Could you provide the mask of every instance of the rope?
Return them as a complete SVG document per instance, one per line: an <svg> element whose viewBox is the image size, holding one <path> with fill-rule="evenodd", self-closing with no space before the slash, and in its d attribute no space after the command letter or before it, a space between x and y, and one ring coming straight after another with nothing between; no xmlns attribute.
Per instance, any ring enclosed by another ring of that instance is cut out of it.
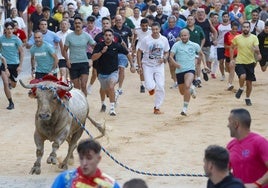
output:
<svg viewBox="0 0 268 188"><path fill-rule="evenodd" d="M185 173L156 173L146 172L138 170L136 170L124 164L119 161L107 150L103 147L102 148L103 152L117 164L122 167L132 172L137 174L149 176L168 177L207 177L203 174L199 174ZM85 125L81 123L79 119L71 112L69 108L62 100L57 94L56 89L54 88L47 88L45 89L49 89L53 91L57 98L57 99L61 104L70 114L74 119L83 129L88 135L92 140L93 138L93 137L85 127ZM44 89L44 87L41 88Z"/></svg>

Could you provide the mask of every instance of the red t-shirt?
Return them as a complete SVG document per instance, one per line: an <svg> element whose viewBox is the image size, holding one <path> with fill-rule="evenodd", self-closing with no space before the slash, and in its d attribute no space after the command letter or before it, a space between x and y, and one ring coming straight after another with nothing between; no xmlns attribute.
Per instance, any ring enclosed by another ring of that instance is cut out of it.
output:
<svg viewBox="0 0 268 188"><path fill-rule="evenodd" d="M29 15L30 15L34 12L36 11L36 7L32 5L30 5L27 10L28 14Z"/></svg>
<svg viewBox="0 0 268 188"><path fill-rule="evenodd" d="M14 30L13 34L20 38L23 43L27 38L26 35L24 31L20 29L17 29L16 33Z"/></svg>
<svg viewBox="0 0 268 188"><path fill-rule="evenodd" d="M232 44L232 40L233 40L235 36L240 34L240 32L237 32L234 36L231 32L227 32L224 36L224 45L230 46ZM230 52L229 48L225 48L225 52L224 54L226 57L230 57ZM234 52L234 56L238 55L237 54L237 49L235 49Z"/></svg>

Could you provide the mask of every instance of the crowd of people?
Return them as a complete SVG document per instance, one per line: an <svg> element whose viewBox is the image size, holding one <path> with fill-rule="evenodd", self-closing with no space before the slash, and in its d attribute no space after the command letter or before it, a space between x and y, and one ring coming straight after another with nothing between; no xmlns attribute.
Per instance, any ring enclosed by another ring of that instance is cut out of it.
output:
<svg viewBox="0 0 268 188"><path fill-rule="evenodd" d="M245 105L252 106L251 95L253 87L252 82L256 81L255 68L259 66L264 73L267 69L268 63L268 3L263 0L221 0L184 0L127 0L55 0L52 6L49 1L27 0L17 1L16 7L10 8L4 23L0 39L0 71L4 86L4 91L9 103L6 109L11 110L15 108L10 89L16 88L17 78L21 71L24 58L23 47L30 49L32 78L40 79L47 74L51 74L65 82L72 82L75 88L81 89L86 96L92 92L92 86L98 77L100 85L101 112L106 112L105 97L109 98L110 106L109 115L116 116L116 104L119 96L123 94L123 82L125 78L125 69L129 66L132 73L138 72L140 81L140 94L148 90L149 95L154 96L153 114L159 115L164 113L160 108L164 101L165 95L165 64L168 64L172 83L170 89L178 88L179 92L183 97L183 105L180 114L187 117L188 106L191 98L196 98L198 88L203 87L202 82L220 77L220 81L225 81L227 73L228 75L226 91L233 91L235 87L233 83L236 72L239 82L234 98L240 99L245 89ZM209 179L206 187L268 187L268 141L259 135L250 131L251 116L246 109L233 109L230 114L228 126L233 140L227 145L227 150L219 146L211 145L205 150L204 163L204 170ZM78 149L80 167L74 171L63 172L56 180L53 187L59 187L81 183L96 186L96 178L100 184L110 182L109 187L120 187L117 183L101 172L97 167L100 160L100 144L94 141L88 140L80 143ZM27 18L23 17L23 13L27 8ZM131 180L123 187L131 187ZM83 178L91 176L90 181ZM67 180L63 179L67 176L72 178ZM142 184L147 185L142 182L133 181ZM92 72L89 78L91 68Z"/></svg>

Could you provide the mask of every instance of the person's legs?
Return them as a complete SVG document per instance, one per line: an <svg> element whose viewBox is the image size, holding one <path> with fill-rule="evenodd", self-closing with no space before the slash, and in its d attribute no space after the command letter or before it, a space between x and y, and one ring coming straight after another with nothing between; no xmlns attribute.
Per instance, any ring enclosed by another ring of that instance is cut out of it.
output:
<svg viewBox="0 0 268 188"><path fill-rule="evenodd" d="M87 91L89 95L91 92L91 88L95 81L97 77L97 71L94 67L92 70L92 73L89 85L88 84Z"/></svg>
<svg viewBox="0 0 268 188"><path fill-rule="evenodd" d="M159 110L164 100L165 96L165 83L164 64L162 64L153 68L154 70L154 77L153 75L156 84L155 99L155 109L157 109Z"/></svg>
<svg viewBox="0 0 268 188"><path fill-rule="evenodd" d="M87 88L88 74L82 74L80 77L80 82L81 86L80 86L82 91L85 95L86 97L87 95Z"/></svg>
<svg viewBox="0 0 268 188"><path fill-rule="evenodd" d="M188 109L188 107L190 100L191 95L193 91L190 91L194 89L192 87L191 89L193 78L194 80L194 73L190 71L190 72L185 73L184 76L184 85L183 83L184 87L183 102L183 108L181 114L182 115L186 115L186 113Z"/></svg>
<svg viewBox="0 0 268 188"><path fill-rule="evenodd" d="M122 93L122 87L125 76L125 68L123 67L119 67L119 76L118 85L118 89L120 96Z"/></svg>
<svg viewBox="0 0 268 188"><path fill-rule="evenodd" d="M9 84L8 77L5 71L1 70L1 77L3 81L4 89L5 94L9 102L9 107L8 105L7 109L10 110L14 109L14 104L12 100L11 93L9 88Z"/></svg>
<svg viewBox="0 0 268 188"><path fill-rule="evenodd" d="M145 88L149 91L150 91L154 90L156 86L154 78L154 75L153 68L145 65L143 65L143 72L145 84Z"/></svg>
<svg viewBox="0 0 268 188"><path fill-rule="evenodd" d="M114 72L109 75L108 82L107 92L109 97L110 103L110 114L111 116L115 116L116 115L115 108L115 101L116 103L115 94L115 86L117 83L119 78L119 74L118 71L116 71Z"/></svg>
<svg viewBox="0 0 268 188"><path fill-rule="evenodd" d="M235 71L235 63L233 62L228 62L227 65L229 71L228 82L228 89L226 89L230 91L234 88L233 83Z"/></svg>

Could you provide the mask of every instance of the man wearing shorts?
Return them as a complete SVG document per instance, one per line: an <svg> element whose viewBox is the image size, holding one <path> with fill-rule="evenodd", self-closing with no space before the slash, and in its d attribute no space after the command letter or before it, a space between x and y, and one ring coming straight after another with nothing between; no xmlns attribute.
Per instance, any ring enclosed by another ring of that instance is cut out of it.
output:
<svg viewBox="0 0 268 188"><path fill-rule="evenodd" d="M70 76L71 80L74 85L75 88L80 89L81 89L83 93L87 96L87 84L89 72L89 68L90 68L87 56L87 47L89 44L94 46L96 43L92 38L91 36L84 32L82 28L83 26L83 20L81 17L77 17L74 19L75 31L67 35L65 42L63 51L63 55L65 58L68 69L69 68L70 72ZM67 54L68 48L70 53L69 58Z"/></svg>
<svg viewBox="0 0 268 188"><path fill-rule="evenodd" d="M0 44L1 52L3 56L6 60L9 72L10 73L9 78L10 86L15 89L17 82L17 77L20 72L21 72L24 55L23 53L22 42L18 37L13 34L14 28L14 23L12 22L6 22L4 26L5 26L5 33L4 35L0 37ZM7 109L12 109L14 108L14 104L11 100L10 103Z"/></svg>
<svg viewBox="0 0 268 188"><path fill-rule="evenodd" d="M261 56L259 48L259 42L257 36L254 35L250 33L250 22L246 21L242 24L242 34L241 34L237 36L233 39L232 44L230 51L230 56L231 62L234 62L234 49L237 48L238 52L236 60L235 59L236 63L235 71L239 79L239 85L240 87L237 92L235 96L238 100L240 97L244 90L244 85L246 81L246 97L245 102L247 106L251 106L252 104L250 99L250 95L252 90L252 81L256 81L256 78L254 73L255 65L255 58L254 54L256 53L259 60L261 59Z"/></svg>
<svg viewBox="0 0 268 188"><path fill-rule="evenodd" d="M66 61L62 55L61 51L59 50L57 50L57 55L59 60L59 64L60 73L60 77L63 82L66 82L69 76L69 72L66 63ZM68 20L64 18L61 22L60 25L60 31L59 31L55 34L61 39L62 43L65 43L66 36L71 33L74 32L68 28L70 28L70 24Z"/></svg>
<svg viewBox="0 0 268 188"><path fill-rule="evenodd" d="M175 71L177 79L179 90L179 91L184 98L183 107L182 112L181 110L181 115L186 116L186 114L188 107L191 95L194 99L196 96L195 87L192 83L194 79L195 73L196 64L195 63L195 56L197 53L202 60L205 68L206 69L208 69L206 65L205 55L203 53L200 46L196 43L193 42L189 40L190 36L189 32L187 29L183 29L180 34L181 41L176 42L173 46L170 52L170 62L176 69ZM177 61L174 60L176 59Z"/></svg>
<svg viewBox="0 0 268 188"><path fill-rule="evenodd" d="M128 50L121 45L121 44L113 42L114 33L112 29L106 29L104 32L104 42L98 43L97 44L94 49L92 57L93 62L97 60L98 67L97 65L98 78L100 82L101 88L109 97L110 101L110 115L112 116L116 116L115 107L115 90L114 88L117 82L119 77L118 72L118 53L121 53L127 55L129 61L132 62L132 60L131 56L128 52Z"/></svg>

